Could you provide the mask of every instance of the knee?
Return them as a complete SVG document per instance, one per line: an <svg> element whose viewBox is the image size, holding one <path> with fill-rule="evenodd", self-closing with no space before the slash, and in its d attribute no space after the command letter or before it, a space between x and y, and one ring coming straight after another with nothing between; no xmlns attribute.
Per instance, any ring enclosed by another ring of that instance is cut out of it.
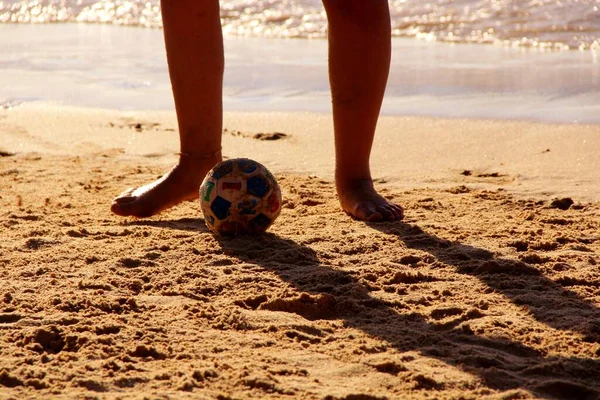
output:
<svg viewBox="0 0 600 400"><path fill-rule="evenodd" d="M219 0L160 0L161 11L168 10L180 10L189 13L194 13L200 17L218 15L220 11Z"/></svg>
<svg viewBox="0 0 600 400"><path fill-rule="evenodd" d="M388 0L322 0L326 11L327 15L329 21L342 20L364 27L384 27L390 24L389 7Z"/></svg>

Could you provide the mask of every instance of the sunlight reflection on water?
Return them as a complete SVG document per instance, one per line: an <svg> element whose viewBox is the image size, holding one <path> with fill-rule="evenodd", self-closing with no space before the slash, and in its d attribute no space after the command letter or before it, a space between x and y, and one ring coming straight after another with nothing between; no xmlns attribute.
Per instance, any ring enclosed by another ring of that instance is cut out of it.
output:
<svg viewBox="0 0 600 400"><path fill-rule="evenodd" d="M533 47L556 50L565 49L574 49L600 51L600 2L596 0L532 0L527 2L515 0L390 0L393 34L399 37L411 37L448 42L494 43L509 46ZM73 22L100 23L149 27L162 27L159 0L1 0L0 5L0 22L26 23ZM229 35L287 38L324 38L327 30L326 18L320 0L221 0L221 13L224 32Z"/></svg>

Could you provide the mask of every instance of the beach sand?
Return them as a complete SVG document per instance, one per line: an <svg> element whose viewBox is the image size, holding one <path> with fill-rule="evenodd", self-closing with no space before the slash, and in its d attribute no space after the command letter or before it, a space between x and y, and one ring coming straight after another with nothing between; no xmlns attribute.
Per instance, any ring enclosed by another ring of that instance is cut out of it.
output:
<svg viewBox="0 0 600 400"><path fill-rule="evenodd" d="M32 105L0 110L0 267L0 398L247 399L283 398L312 399L511 399L534 398L595 399L600 397L600 207L599 126L537 124L526 122L382 117L373 154L373 169L377 187L387 198L406 207L405 221L393 223L356 222L340 211L333 187L331 122L329 114L226 113L223 154L228 157L251 157L266 164L279 179L284 199L283 212L267 234L259 237L221 238L206 230L197 202L186 203L153 218L141 220L115 217L108 211L112 198L126 188L153 180L174 162L177 145L175 115L168 112L129 112ZM280 140L259 140L256 133L286 133Z"/></svg>

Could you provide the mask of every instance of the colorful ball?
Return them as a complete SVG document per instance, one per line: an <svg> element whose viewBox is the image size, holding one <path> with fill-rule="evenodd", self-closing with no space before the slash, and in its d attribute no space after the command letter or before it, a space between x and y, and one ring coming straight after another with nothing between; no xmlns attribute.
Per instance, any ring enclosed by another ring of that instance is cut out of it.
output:
<svg viewBox="0 0 600 400"><path fill-rule="evenodd" d="M207 227L214 232L229 236L235 236L245 234L259 234L267 230L280 213L281 209L281 190L275 178L266 167L255 161L244 158L237 158L224 161L218 164L208 172L200 187L200 202Z"/></svg>

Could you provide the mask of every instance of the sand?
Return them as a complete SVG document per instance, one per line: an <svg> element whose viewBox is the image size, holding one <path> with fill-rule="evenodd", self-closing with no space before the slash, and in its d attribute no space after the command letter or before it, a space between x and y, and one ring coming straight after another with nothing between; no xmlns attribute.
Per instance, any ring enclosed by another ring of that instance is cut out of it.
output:
<svg viewBox="0 0 600 400"><path fill-rule="evenodd" d="M158 177L174 160L177 143L173 113L124 112L27 105L0 111L0 399L46 398L201 399L511 399L531 398L600 399L600 195L597 154L600 126L589 126L412 118L382 118L373 157L375 181L382 194L406 208L405 221L393 223L356 222L339 210L331 181L331 117L317 114L226 114L223 152L227 157L250 156L268 165L279 180L284 198L283 212L267 234L260 237L220 238L206 230L198 203L188 202L149 220L119 218L109 213L110 200L122 190ZM260 140L255 134L286 133L280 140Z"/></svg>

